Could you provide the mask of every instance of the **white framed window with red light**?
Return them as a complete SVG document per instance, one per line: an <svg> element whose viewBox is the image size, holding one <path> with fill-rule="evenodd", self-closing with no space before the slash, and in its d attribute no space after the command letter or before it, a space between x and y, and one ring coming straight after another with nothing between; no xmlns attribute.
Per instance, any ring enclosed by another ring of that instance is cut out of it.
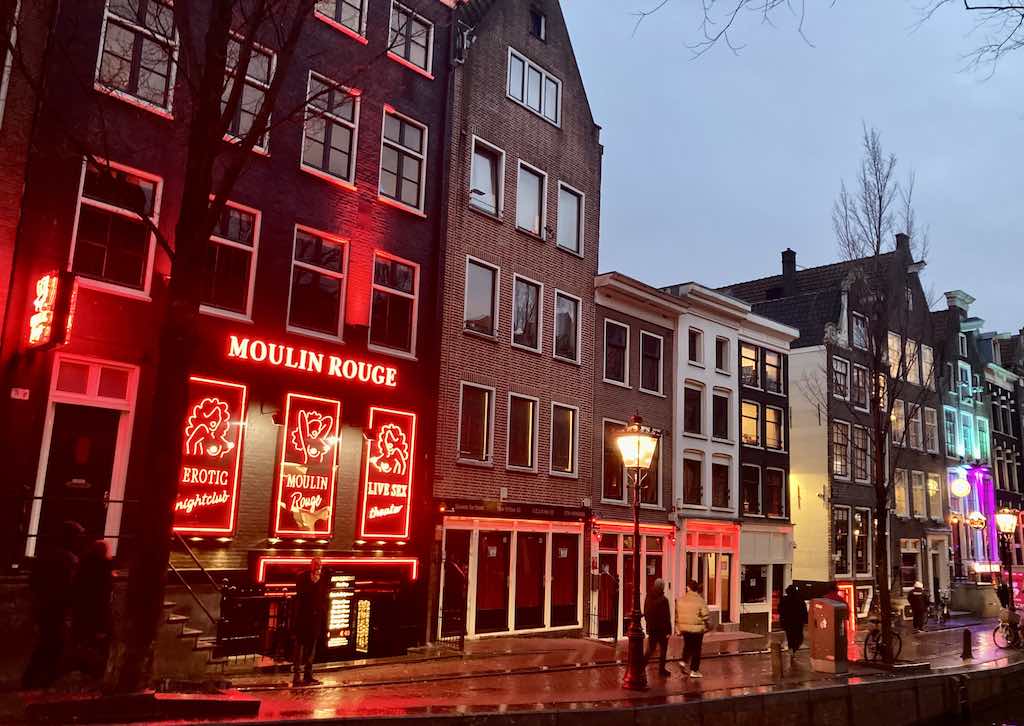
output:
<svg viewBox="0 0 1024 726"><path fill-rule="evenodd" d="M289 292L287 326L288 331L339 342L343 339L345 298L349 246L347 241L330 234L297 224L294 233L293 252Z"/></svg>
<svg viewBox="0 0 1024 726"><path fill-rule="evenodd" d="M363 44L367 43L366 34L366 8L367 0L317 0L314 10L314 16L333 28L342 32Z"/></svg>
<svg viewBox="0 0 1024 726"><path fill-rule="evenodd" d="M368 334L368 347L373 350L394 354L403 354L414 357L416 353L419 283L419 265L379 250L374 252L370 318Z"/></svg>
<svg viewBox="0 0 1024 726"><path fill-rule="evenodd" d="M434 25L424 17L405 5L392 0L390 18L390 28L388 50L388 57L432 80L432 70L434 35Z"/></svg>
<svg viewBox="0 0 1024 726"><path fill-rule="evenodd" d="M201 312L247 321L251 320L256 265L259 245L261 214L259 210L228 201L225 205L211 234L207 248L201 297Z"/></svg>
<svg viewBox="0 0 1024 726"><path fill-rule="evenodd" d="M303 129L303 141L300 169L328 181L349 188L354 188L361 98L359 91L344 86L314 71L309 71Z"/></svg>

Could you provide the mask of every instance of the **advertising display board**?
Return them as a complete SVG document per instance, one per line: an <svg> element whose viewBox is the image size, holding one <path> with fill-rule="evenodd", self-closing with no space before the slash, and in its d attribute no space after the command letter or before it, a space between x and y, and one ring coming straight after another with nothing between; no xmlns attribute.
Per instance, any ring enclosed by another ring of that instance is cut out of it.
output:
<svg viewBox="0 0 1024 726"><path fill-rule="evenodd" d="M293 393L287 395L273 521L273 536L307 537L312 536L329 537L333 531L333 518L341 410L341 401Z"/></svg>
<svg viewBox="0 0 1024 726"><path fill-rule="evenodd" d="M367 449L365 457L359 537L363 538L384 539L408 539L411 512L416 414L377 407L372 407L370 411Z"/></svg>

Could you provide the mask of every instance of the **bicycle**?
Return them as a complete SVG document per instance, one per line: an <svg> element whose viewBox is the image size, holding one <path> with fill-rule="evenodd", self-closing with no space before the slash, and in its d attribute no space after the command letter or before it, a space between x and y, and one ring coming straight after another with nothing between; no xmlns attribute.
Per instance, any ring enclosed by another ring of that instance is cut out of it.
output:
<svg viewBox="0 0 1024 726"><path fill-rule="evenodd" d="M873 662L884 658L884 650L882 638L881 617L874 613L869 619L868 629L863 642L863 650L864 660ZM898 613L893 613L893 628L891 632L891 644L894 660L898 659L902 651L902 638L895 628L899 617Z"/></svg>
<svg viewBox="0 0 1024 726"><path fill-rule="evenodd" d="M1011 612L1005 608L1000 611L1000 621L993 633L993 640L996 646L1002 649L1011 649L1021 647L1022 643L1021 632L1021 616L1015 612Z"/></svg>
<svg viewBox="0 0 1024 726"><path fill-rule="evenodd" d="M949 604L950 602L949 594L945 591L940 591L937 602L929 604L928 620L935 620L940 627L944 625L951 617Z"/></svg>

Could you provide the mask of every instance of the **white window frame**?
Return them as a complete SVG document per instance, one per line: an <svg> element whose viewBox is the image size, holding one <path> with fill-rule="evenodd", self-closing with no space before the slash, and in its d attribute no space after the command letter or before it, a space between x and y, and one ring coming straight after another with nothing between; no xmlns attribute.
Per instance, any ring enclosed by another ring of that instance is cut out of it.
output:
<svg viewBox="0 0 1024 726"><path fill-rule="evenodd" d="M139 289L107 281L76 274L75 279L80 287L111 293L122 296L147 301L151 300L151 289L156 243L155 234L150 230L148 236L149 242L146 257L146 269L143 276L143 287ZM72 234L66 269L72 273L79 229L81 205L86 204L109 213L115 214L131 219L141 219L140 215L102 201L84 197L84 185L89 159L83 158L81 168ZM95 160L101 169L107 167L137 176L154 184L153 210L150 219L153 226L158 226L163 187L163 178L123 164L96 157Z"/></svg>
<svg viewBox="0 0 1024 726"><path fill-rule="evenodd" d="M918 342L907 337L904 341L904 363L906 379L908 383L915 385L921 385L920 356L920 346Z"/></svg>
<svg viewBox="0 0 1024 726"><path fill-rule="evenodd" d="M663 468L664 458L662 454L662 448L660 440L656 447L653 462L657 462L657 481L653 484L657 489L658 497L656 503L648 503L641 500L640 507L651 511L664 510L663 475ZM652 486L649 482L646 486ZM650 473L646 471L645 475Z"/></svg>
<svg viewBox="0 0 1024 726"><path fill-rule="evenodd" d="M335 185L352 190L356 190L356 175L359 135L359 124L361 108L361 91L337 83L321 74L310 70L307 79L306 100L303 113L302 144L299 155L299 166L301 170ZM340 177L318 167L311 166L305 162L304 156L307 128L311 116L325 116L325 123L335 123L348 128L351 132L351 145L349 155L349 178ZM312 106L309 100L312 96L310 88L314 75L318 81L338 91L347 94L353 101L353 122L348 121L327 111Z"/></svg>
<svg viewBox="0 0 1024 726"><path fill-rule="evenodd" d="M928 516L934 521L943 521L943 508L942 503L943 499L942 484L942 478L937 474L933 472L926 472L926 478L925 482L926 490L926 497L928 504ZM935 482L937 487L936 493L933 497L928 487L932 480ZM937 504L937 508L932 506Z"/></svg>
<svg viewBox="0 0 1024 726"><path fill-rule="evenodd" d="M252 322L252 310L261 225L261 211L229 200L224 205L254 216L253 234L253 243L251 247L223 238L211 233L209 243L222 245L233 248L251 252L250 264L248 276L248 285L245 312L241 313L220 308L207 304L200 304L200 312L208 315L236 320L243 322Z"/></svg>
<svg viewBox="0 0 1024 726"><path fill-rule="evenodd" d="M851 510L850 525L850 555L849 560L851 567L851 576L863 578L871 575L874 571L873 566L874 549L873 544L874 538L873 529L874 525L873 518L873 513L871 509L862 507L853 507ZM867 559L867 568L866 572L858 572L856 562L856 551L854 525L854 515L858 512L863 513L866 527L867 527L867 545L866 549Z"/></svg>
<svg viewBox="0 0 1024 726"><path fill-rule="evenodd" d="M787 515L787 502L786 495L788 488L788 475L784 468L779 467L765 466L762 471L761 482L762 512L765 517L771 519L785 519ZM775 471L782 475L781 502L782 510L781 514L768 514L765 504L766 474L770 471Z"/></svg>
<svg viewBox="0 0 1024 726"><path fill-rule="evenodd" d="M504 213L505 195L505 170L506 154L503 149L476 135L472 135L469 187L469 205L478 211L501 219ZM478 145L497 155L496 183L497 187L495 191L496 197L496 209L493 213L478 204L474 204L475 199L472 192L473 173L476 151Z"/></svg>
<svg viewBox="0 0 1024 726"><path fill-rule="evenodd" d="M912 518L924 520L928 518L928 497L926 477L923 471L912 470L910 473L910 513ZM916 493L920 491L924 511L919 513L916 500Z"/></svg>
<svg viewBox="0 0 1024 726"><path fill-rule="evenodd" d="M505 464L507 470L531 473L537 473L538 469L539 437L539 423L540 399L536 397L510 390L507 397L506 418L506 457ZM533 402L533 410L531 452L532 465L527 467L510 464L511 419L512 403L513 398L529 401Z"/></svg>
<svg viewBox="0 0 1024 726"><path fill-rule="evenodd" d="M475 466L492 467L494 462L494 435L495 403L496 391L494 387L470 381L460 380L458 411L458 423L455 452L457 463ZM487 419L487 425L488 429L485 437L486 455L484 459L469 459L461 457L461 430L464 395L466 387L489 391Z"/></svg>
<svg viewBox="0 0 1024 726"><path fill-rule="evenodd" d="M558 195L556 199L556 217L555 238L556 248L577 256L581 258L585 256L585 247L584 242L586 198L585 193L561 180L557 181L557 187ZM564 189L579 199L579 214L577 230L577 237L578 251L560 244L558 232L558 222L561 212L561 192Z"/></svg>
<svg viewBox="0 0 1024 726"><path fill-rule="evenodd" d="M498 335L500 320L499 304L500 298L501 267L474 256L467 254L464 274L463 297L463 332L474 335L492 339ZM493 331L489 334L467 328L466 324L468 311L468 276L470 264L474 264L491 269L494 274L494 285L492 291L492 308L494 312Z"/></svg>
<svg viewBox="0 0 1024 726"><path fill-rule="evenodd" d="M956 408L948 406L943 406L943 428L944 438L943 443L947 458L955 459L959 457L959 452L962 447L960 440L961 438L959 416ZM952 437L953 449L951 452L949 446L950 440L949 436L950 426L949 415L952 414L953 424L952 429L953 435Z"/></svg>
<svg viewBox="0 0 1024 726"><path fill-rule="evenodd" d="M333 234L305 225L295 224L293 228L293 240L288 279L288 304L286 314L286 328L288 332L332 342L344 342L344 333L349 259L351 246L350 241ZM338 327L337 335L331 335L319 331L306 329L290 323L290 314L292 299L294 269L296 265L330 277L341 279ZM315 236L324 238L342 246L342 269L340 273L308 263L295 261L295 250L299 231Z"/></svg>
<svg viewBox="0 0 1024 726"><path fill-rule="evenodd" d="M939 453L939 434L938 413L937 409L930 407L925 407L924 411L923 428L924 432L923 445L925 450L929 453ZM929 426L933 431L934 446L929 446L928 437Z"/></svg>
<svg viewBox="0 0 1024 726"><path fill-rule="evenodd" d="M745 517L752 517L765 518L764 508L764 473L763 469L759 464L747 463L741 463L739 467L739 498L738 505L740 514ZM743 502L744 477L743 473L745 469L757 470L758 476L758 512L749 512L745 510Z"/></svg>
<svg viewBox="0 0 1024 726"><path fill-rule="evenodd" d="M853 363L851 367L849 382L850 402L855 410L867 413L870 409L871 395L871 378L868 368L859 364ZM859 405L854 399L853 395L854 385L853 381L855 374L859 369L863 374L865 389L865 402L864 406Z"/></svg>
<svg viewBox="0 0 1024 726"><path fill-rule="evenodd" d="M892 403L890 432L892 444L896 446L907 447L909 443L907 404L901 399L895 399Z"/></svg>
<svg viewBox="0 0 1024 726"><path fill-rule="evenodd" d="M958 333L958 348L959 356L964 357L968 357L968 342L966 334L961 332L962 333Z"/></svg>
<svg viewBox="0 0 1024 726"><path fill-rule="evenodd" d="M852 376L851 375L851 365L849 361L843 358L836 356L832 356L832 388L834 397L845 401L849 401L851 397ZM837 371L837 367L845 367L846 385L846 391L845 395L841 395L837 388L835 380Z"/></svg>
<svg viewBox="0 0 1024 726"><path fill-rule="evenodd" d="M923 385L932 390L936 390L936 381L934 355L934 349L930 346L922 343L920 346L920 351L922 378Z"/></svg>
<svg viewBox="0 0 1024 726"><path fill-rule="evenodd" d="M371 315L370 322L367 327L367 348L373 351L415 360L417 353L419 301L420 285L420 265L416 263L383 250L374 250L370 276L371 284L369 307ZM378 288L387 293L412 300L412 309L410 337L410 350L406 351L399 349L391 348L370 342L371 338L373 294ZM397 262L413 268L413 282L414 292L411 294L376 283L374 276L376 262L378 257Z"/></svg>
<svg viewBox="0 0 1024 726"><path fill-rule="evenodd" d="M429 129L427 125L405 114L398 112L393 106L385 104L382 112L378 172L377 195L380 202L422 217L426 217L424 209L426 194L426 181L427 159L429 148ZM402 154L418 157L420 161L419 190L417 205L412 206L395 198L384 195L380 188L380 180L383 175L383 152L385 146L390 146ZM386 139L385 134L386 121L389 115L393 116L408 124L418 127L422 133L423 143L421 152L417 152L396 142Z"/></svg>
<svg viewBox="0 0 1024 726"><path fill-rule="evenodd" d="M920 405L907 406L907 447L925 452L923 410Z"/></svg>
<svg viewBox="0 0 1024 726"><path fill-rule="evenodd" d="M731 371L731 341L728 337L720 336L716 336L715 341L715 352L716 364L715 366L716 372L720 373L729 374ZM724 356L725 368L718 367L717 355L719 343L725 343L725 354Z"/></svg>
<svg viewBox="0 0 1024 726"><path fill-rule="evenodd" d="M964 457L968 460L976 459L975 452L976 436L974 415L966 411L960 411L959 427L962 441L958 442L962 447L964 451ZM965 420L970 422L971 441L969 442L963 437L964 426ZM968 442L971 448L968 451Z"/></svg>
<svg viewBox="0 0 1024 726"><path fill-rule="evenodd" d="M339 21L323 12L314 5L314 17L322 21L329 26L343 33L363 45L369 44L366 36L367 18L367 0L357 0L361 6L360 15L360 27L358 31L344 25Z"/></svg>
<svg viewBox="0 0 1024 726"><path fill-rule="evenodd" d="M835 536L834 530L835 526L835 510L843 510L846 512L847 534L845 545L848 569L844 571L839 571L836 566L838 560L833 557L832 564L832 568L835 578L851 578L855 569L853 546L853 508L848 505L844 505L834 504L829 512L830 522L830 544L834 546ZM834 555L839 553L833 552Z"/></svg>
<svg viewBox="0 0 1024 726"><path fill-rule="evenodd" d="M543 347L544 294L545 287L543 283L518 273L513 273L510 319L510 345L515 348L535 353L542 353ZM537 331L537 347L531 347L515 342L516 298L516 286L519 281L536 286L538 290Z"/></svg>
<svg viewBox="0 0 1024 726"><path fill-rule="evenodd" d="M433 71L435 28L434 23L405 4L392 0L388 18L388 32L387 55L390 59L430 80L434 79ZM391 23L397 8L401 8L412 18L422 23L428 27L428 36L426 42L427 53L425 66L421 67L411 60L394 51Z"/></svg>
<svg viewBox="0 0 1024 726"><path fill-rule="evenodd" d="M657 334L646 330L640 330L639 339L638 359L639 369L638 389L642 392L659 396L664 395L664 340L663 336ZM644 356L644 337L657 339L659 347L658 366L658 389L648 389L643 386Z"/></svg>
<svg viewBox="0 0 1024 726"><path fill-rule="evenodd" d="M851 473L850 478L854 481L863 483L870 482L873 474L871 464L871 436L868 427L860 425L854 425L851 427L850 450L850 469ZM858 450L856 444L856 433L859 431L863 432L865 444L865 477L859 477L857 471L856 458Z"/></svg>
<svg viewBox="0 0 1024 726"><path fill-rule="evenodd" d="M582 299L565 291L555 288L554 293L554 302L552 320L552 357L557 360L578 365L579 365L582 358L582 326L583 310ZM557 316L558 312L557 305L559 295L574 300L577 305L576 336L576 359L571 359L557 354Z"/></svg>
<svg viewBox="0 0 1024 726"><path fill-rule="evenodd" d="M893 510L896 516L902 518L910 518L911 514L911 507L910 476L908 471L904 469L896 469L893 474ZM900 499L899 495L902 491L904 505L900 508Z"/></svg>
<svg viewBox="0 0 1024 726"><path fill-rule="evenodd" d="M704 383L696 380L686 379L683 385L682 408L682 433L685 437L705 439L709 437L705 413L706 405L705 400L705 393L706 387ZM687 389L696 391L699 395L700 405L699 421L700 421L700 431L696 432L686 430L686 422L687 414L685 393Z"/></svg>
<svg viewBox="0 0 1024 726"><path fill-rule="evenodd" d="M707 463L709 458L702 449L684 449L683 454L683 466L680 473L679 492L683 508L690 508L709 509L710 488L707 484L710 474L710 469ZM685 464L687 460L696 462L700 464L700 502L686 502L685 498L686 484Z"/></svg>
<svg viewBox="0 0 1024 726"><path fill-rule="evenodd" d="M251 53L249 63L246 68L246 74L242 80L243 84L248 82L263 89L265 103L265 95L273 82L276 71L277 53L272 49L255 42L251 39L231 31L231 38L241 46L247 44L251 45L253 49L269 55L270 60L269 75L269 81L265 83L250 77L247 73L251 67ZM272 113L267 115L267 129L258 142L252 146L253 151L263 155L269 155L269 137L272 124ZM224 140L230 143L240 143L241 137L236 136L229 128L224 135ZM233 79L237 78L235 71L225 68L225 79Z"/></svg>
<svg viewBox="0 0 1024 726"><path fill-rule="evenodd" d="M851 316L852 320L850 332L850 341L851 347L861 350L867 350L869 346L868 328L868 324L867 316L857 312L853 312ZM856 339L857 321L863 321L864 339L864 345L858 345Z"/></svg>
<svg viewBox="0 0 1024 726"><path fill-rule="evenodd" d="M740 382L742 386L754 390L764 390L765 386L765 377L763 367L764 360L763 349L752 343L740 340L738 344L739 362L738 374ZM745 345L753 349L755 358L755 369L757 380L757 385L752 385L744 380L743 365L743 349Z"/></svg>
<svg viewBox="0 0 1024 726"><path fill-rule="evenodd" d="M550 405L549 465L549 476L577 479L579 478L579 440L580 430L579 407L553 400ZM567 472L554 469L553 463L554 451L554 413L556 407L573 410L572 451L572 470Z"/></svg>
<svg viewBox="0 0 1024 726"><path fill-rule="evenodd" d="M560 79L530 59L522 53L509 46L506 67L506 97L510 100L526 109L537 116L557 127L561 127L562 115L562 83ZM531 66L541 74L541 111L539 112L529 106L526 101L527 95L528 72ZM523 64L523 99L519 100L511 94L511 62L513 57L517 57ZM558 89L556 108L556 121L545 115L546 84L548 80L554 81Z"/></svg>
<svg viewBox="0 0 1024 726"><path fill-rule="evenodd" d="M689 365L700 367L705 367L704 342L704 331L700 328L692 326L688 326L686 344L687 354L686 358ZM690 344L690 339L693 334L697 334L697 358L691 357Z"/></svg>
<svg viewBox="0 0 1024 726"><path fill-rule="evenodd" d="M547 173L521 159L517 160L516 196L515 229L546 241L547 237L547 212L548 178ZM520 175L524 169L540 178L539 221L539 230L535 232L519 225L520 183Z"/></svg>
<svg viewBox="0 0 1024 726"><path fill-rule="evenodd" d="M629 325L610 318L605 318L604 322L603 343L602 378L604 383L630 388L630 344L631 330ZM625 329L626 333L625 362L624 360L624 381L619 381L608 377L607 364L608 336L608 328L610 324Z"/></svg>
<svg viewBox="0 0 1024 726"><path fill-rule="evenodd" d="M752 448L761 449L765 446L763 405L757 401L742 399L740 403L739 432L739 437L741 445L748 448ZM743 438L743 425L745 417L743 413L743 409L746 404L754 405L758 411L757 420L758 426L756 443L747 443Z"/></svg>
<svg viewBox="0 0 1024 726"><path fill-rule="evenodd" d="M707 469L707 506L711 511L722 512L735 512L733 501L735 497L733 477L734 465L734 459L731 455L715 451L711 456ZM728 476L726 484L729 504L724 507L714 505L714 468L715 464L727 467Z"/></svg>
<svg viewBox="0 0 1024 726"><path fill-rule="evenodd" d="M832 478L842 481L850 481L853 475L852 456L852 426L850 422L837 419L830 420L830 446L831 448L829 458L832 462L831 471L830 471ZM834 451L836 446L835 437L835 424L846 428L847 433L846 454L846 465L847 470L845 474L839 473L836 471Z"/></svg>
<svg viewBox="0 0 1024 726"><path fill-rule="evenodd" d="M977 444L978 459L983 460L992 458L992 439L989 428L988 420L982 416L976 416L975 429L975 436ZM982 435L984 431L987 452L982 448Z"/></svg>
<svg viewBox="0 0 1024 726"><path fill-rule="evenodd" d="M786 410L777 406L765 405L763 409L764 446L768 451L785 452L787 449L787 441ZM767 432L768 430L767 411L772 410L778 412L779 416L779 447L776 448L769 445Z"/></svg>
<svg viewBox="0 0 1024 726"><path fill-rule="evenodd" d="M734 440L733 433L733 418L732 414L734 410L732 403L733 397L733 390L723 387L713 387L711 394L711 405L709 408L709 416L710 424L708 434L713 441L732 444ZM725 438L716 437L714 433L714 401L715 397L726 399L726 412L727 417L726 421L727 435Z"/></svg>
<svg viewBox="0 0 1024 726"><path fill-rule="evenodd" d="M604 490L604 478L606 466L604 454L604 435L605 427L609 424L619 427L625 427L627 422L609 418L601 418L601 425L602 448L601 463L600 495L599 498L601 503L619 505L629 505L631 502L628 491L629 487L626 469L620 458L620 463L622 471L622 498L618 500L606 498Z"/></svg>

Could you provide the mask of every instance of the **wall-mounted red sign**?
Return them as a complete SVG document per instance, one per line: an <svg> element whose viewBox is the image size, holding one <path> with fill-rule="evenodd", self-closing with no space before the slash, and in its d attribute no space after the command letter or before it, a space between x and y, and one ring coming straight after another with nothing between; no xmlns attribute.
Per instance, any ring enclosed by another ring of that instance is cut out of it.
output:
<svg viewBox="0 0 1024 726"><path fill-rule="evenodd" d="M61 273L54 271L41 276L36 280L31 292L31 311L29 316L27 340L29 346L40 347L67 342L71 327L72 312L77 286L73 275L69 272Z"/></svg>
<svg viewBox="0 0 1024 726"><path fill-rule="evenodd" d="M371 407L370 412L368 438L364 474L359 537L363 538L386 539L407 539L409 534L416 414L377 407Z"/></svg>
<svg viewBox="0 0 1024 726"><path fill-rule="evenodd" d="M297 394L288 394L282 439L273 533L277 536L307 537L312 536L329 537L333 530L333 512L341 411L341 401Z"/></svg>
<svg viewBox="0 0 1024 726"><path fill-rule="evenodd" d="M291 369L307 373L388 388L397 387L398 368L368 361L326 354L297 346L229 335L227 357L279 368Z"/></svg>
<svg viewBox="0 0 1024 726"><path fill-rule="evenodd" d="M183 429L182 461L174 510L174 531L187 534L228 536L234 533L236 505L247 402L247 388L243 385L193 376L189 379L189 405Z"/></svg>

